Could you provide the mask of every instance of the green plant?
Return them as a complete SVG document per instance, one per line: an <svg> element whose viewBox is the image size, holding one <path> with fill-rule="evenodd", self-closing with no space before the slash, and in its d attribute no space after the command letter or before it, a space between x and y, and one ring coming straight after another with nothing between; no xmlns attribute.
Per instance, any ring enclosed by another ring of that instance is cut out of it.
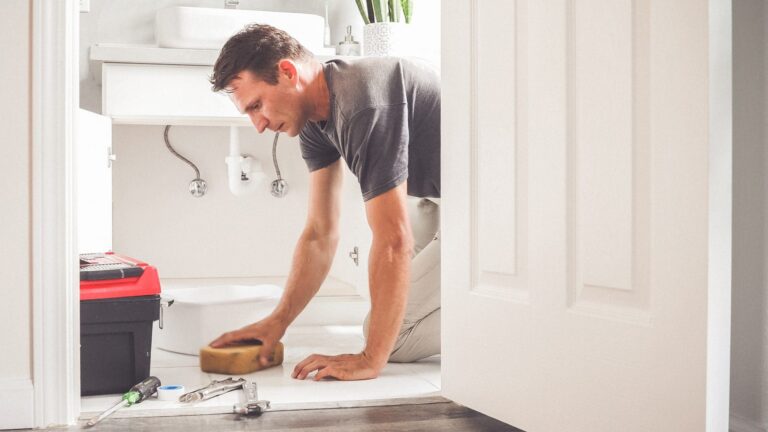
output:
<svg viewBox="0 0 768 432"><path fill-rule="evenodd" d="M380 22L401 22L410 23L412 14L412 0L364 0L355 0L358 9L365 24Z"/></svg>

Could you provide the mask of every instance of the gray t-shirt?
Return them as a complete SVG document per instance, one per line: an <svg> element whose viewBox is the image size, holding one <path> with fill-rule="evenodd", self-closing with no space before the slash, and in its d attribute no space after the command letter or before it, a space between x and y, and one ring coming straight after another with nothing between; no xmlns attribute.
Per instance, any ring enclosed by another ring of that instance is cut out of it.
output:
<svg viewBox="0 0 768 432"><path fill-rule="evenodd" d="M440 197L440 90L439 77L431 67L421 61L389 57L346 60L332 59L322 66L330 93L330 109L328 121L308 122L301 131L300 140L302 155L310 171L324 168L342 157L359 181L364 200L368 200L393 188L408 179L408 195L418 197Z"/></svg>

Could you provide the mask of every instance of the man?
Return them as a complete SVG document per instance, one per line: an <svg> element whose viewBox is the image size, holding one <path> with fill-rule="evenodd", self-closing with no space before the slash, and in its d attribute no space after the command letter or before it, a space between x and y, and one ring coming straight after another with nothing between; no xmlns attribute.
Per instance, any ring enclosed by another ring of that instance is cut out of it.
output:
<svg viewBox="0 0 768 432"><path fill-rule="evenodd" d="M239 110L248 115L259 133L270 130L300 137L301 152L310 171L309 208L306 225L297 244L284 293L274 312L261 321L223 335L211 343L215 348L247 339L260 339L263 344L261 361L265 363L288 326L317 292L330 268L338 241L343 159L359 180L372 236L369 269L371 311L365 323L366 345L362 353L331 356L313 354L295 366L292 376L301 380L316 371L316 381L328 376L343 380L371 379L377 377L388 361L413 361L439 353L440 335L439 280L439 241L437 234L437 205L424 199L410 209L418 229L415 238L409 215L407 196L440 197L440 100L439 77L425 64L396 58L371 58L320 63L290 35L269 25L251 25L225 43L211 77L214 91L226 90Z"/></svg>

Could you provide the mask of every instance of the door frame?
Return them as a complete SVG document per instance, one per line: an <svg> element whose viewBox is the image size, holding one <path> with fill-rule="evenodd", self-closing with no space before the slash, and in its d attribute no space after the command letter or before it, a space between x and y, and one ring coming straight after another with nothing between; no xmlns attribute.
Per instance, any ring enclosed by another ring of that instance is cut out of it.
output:
<svg viewBox="0 0 768 432"><path fill-rule="evenodd" d="M733 33L732 0L708 0L709 17L708 42L709 59L708 64L709 81L708 85L709 145L709 192L708 244L709 267L708 282L713 288L708 291L707 308L708 321L707 347L706 394L706 427L708 432L728 430L730 417L730 373L723 375L722 370L731 371L731 295L732 271L733 131ZM716 350L725 343L729 350Z"/></svg>
<svg viewBox="0 0 768 432"><path fill-rule="evenodd" d="M78 275L76 265L77 249L75 192L73 156L76 111L79 104L78 30L79 26L79 6L76 0L32 0L31 37L32 41L31 128L31 203L32 361L34 428L75 423L80 411L79 330Z"/></svg>

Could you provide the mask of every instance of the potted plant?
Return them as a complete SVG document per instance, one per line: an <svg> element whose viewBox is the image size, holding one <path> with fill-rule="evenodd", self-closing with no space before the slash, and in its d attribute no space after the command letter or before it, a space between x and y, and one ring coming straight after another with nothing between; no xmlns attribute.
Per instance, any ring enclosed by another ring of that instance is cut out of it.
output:
<svg viewBox="0 0 768 432"><path fill-rule="evenodd" d="M357 6L365 25L363 31L363 40L364 54L369 56L408 55L410 26L412 14L412 0L355 0Z"/></svg>

